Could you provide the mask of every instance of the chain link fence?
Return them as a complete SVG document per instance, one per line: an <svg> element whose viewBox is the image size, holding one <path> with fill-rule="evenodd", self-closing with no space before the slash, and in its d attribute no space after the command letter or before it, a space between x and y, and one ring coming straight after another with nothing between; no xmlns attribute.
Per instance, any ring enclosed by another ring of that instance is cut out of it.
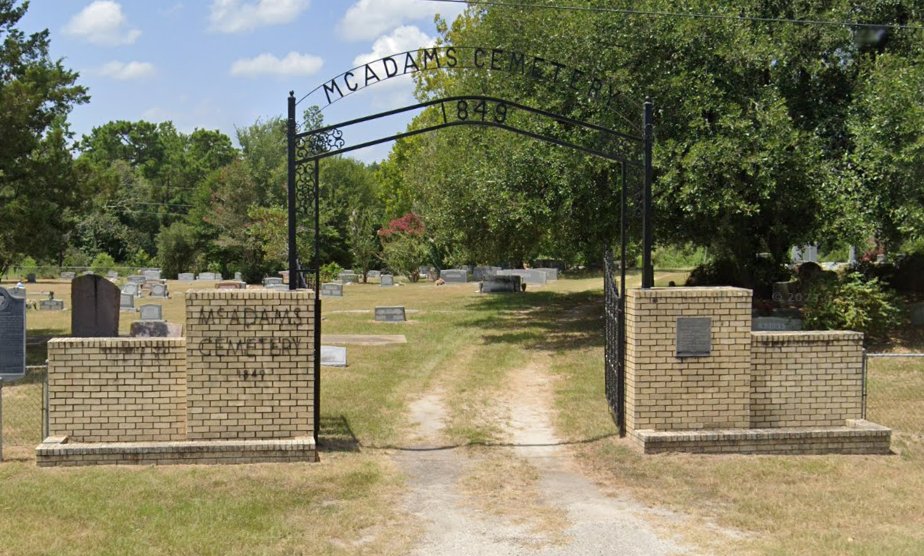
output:
<svg viewBox="0 0 924 556"><path fill-rule="evenodd" d="M24 377L14 381L5 381L0 384L0 461L20 461L34 459L36 446L44 440L47 423L46 416L47 366L29 366Z"/></svg>
<svg viewBox="0 0 924 556"><path fill-rule="evenodd" d="M924 353L868 353L866 357L867 386L866 395L866 418L870 421L890 428L898 434L924 442Z"/></svg>

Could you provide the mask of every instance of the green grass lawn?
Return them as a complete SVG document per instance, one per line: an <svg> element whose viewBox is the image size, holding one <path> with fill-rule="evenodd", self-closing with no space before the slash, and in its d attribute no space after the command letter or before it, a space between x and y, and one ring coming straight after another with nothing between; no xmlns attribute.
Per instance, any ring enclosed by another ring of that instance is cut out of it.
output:
<svg viewBox="0 0 924 556"><path fill-rule="evenodd" d="M448 438L455 443L490 444L497 439L498 427L490 418L492 394L504 386L506 374L538 352L550 352L555 381L558 436L573 442L581 467L607 491L634 496L643 503L667 507L741 532L740 540L714 545L708 535L691 538L718 552L867 554L924 552L924 379L924 361L875 360L870 364L869 419L896 428L892 456L641 456L616 436L603 394L602 280L598 278L560 281L519 295L479 296L474 284L437 287L427 282L390 288L362 284L345 286L345 297L323 300L324 334L405 334L408 343L384 346L348 346L348 368L321 368L321 464L226 466L120 467L37 469L31 449L40 437L40 384L34 383L4 388L5 427L26 440L5 449L11 460L0 464L0 554L121 554L182 553L186 554L405 553L420 533L420 522L399 509L405 479L392 463L389 447L407 441L406 405L430 389L441 388L450 402ZM66 335L70 327L70 314L29 312L29 334ZM408 323L375 323L371 311L376 305L404 305L408 310ZM173 298L164 303L168 320L183 322L183 284L170 282ZM68 305L67 284L49 284ZM659 284L684 278L680 273L658 275ZM35 348L35 359L44 359L41 348ZM478 477L489 484L496 476Z"/></svg>

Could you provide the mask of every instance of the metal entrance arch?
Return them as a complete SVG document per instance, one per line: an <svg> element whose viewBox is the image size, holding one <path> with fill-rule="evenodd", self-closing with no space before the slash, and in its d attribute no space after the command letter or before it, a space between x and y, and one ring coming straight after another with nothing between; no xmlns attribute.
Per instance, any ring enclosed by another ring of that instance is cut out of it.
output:
<svg viewBox="0 0 924 556"><path fill-rule="evenodd" d="M641 136L634 136L506 99L480 95L454 96L431 100L302 132L298 132L295 93L290 91L287 108L288 194L288 257L290 290L308 286L316 291L314 342L314 438L317 443L320 420L320 361L321 339L319 183L319 163L321 159L396 140L451 127L474 126L501 129L618 163L620 167L620 284L617 292L612 262L612 246L605 255L606 335L605 374L607 399L621 434L625 434L624 372L625 352L625 265L627 237L627 219L626 210L629 168L642 174L642 222L643 256L642 287L653 287L653 270L651 266L651 195L652 103L645 100ZM433 108L437 113L436 121L411 130L349 145L343 132L364 123L399 114ZM299 210L305 213L310 205L314 216L313 255L307 268L302 266L298 258L297 229ZM532 126L524 125L520 116L533 119L568 133L558 136ZM579 131L581 135L575 139L573 131Z"/></svg>

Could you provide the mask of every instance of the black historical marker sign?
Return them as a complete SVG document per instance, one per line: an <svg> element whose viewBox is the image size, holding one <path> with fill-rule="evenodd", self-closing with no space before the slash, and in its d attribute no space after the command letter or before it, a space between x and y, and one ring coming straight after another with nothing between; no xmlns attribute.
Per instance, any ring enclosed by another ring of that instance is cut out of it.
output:
<svg viewBox="0 0 924 556"><path fill-rule="evenodd" d="M687 357L698 357L709 356L711 352L711 318L705 317L677 317L676 322L676 356L680 358Z"/></svg>
<svg viewBox="0 0 924 556"><path fill-rule="evenodd" d="M25 342L26 320L25 299L16 297L5 289L0 288L0 380L10 380L22 377L25 373Z"/></svg>

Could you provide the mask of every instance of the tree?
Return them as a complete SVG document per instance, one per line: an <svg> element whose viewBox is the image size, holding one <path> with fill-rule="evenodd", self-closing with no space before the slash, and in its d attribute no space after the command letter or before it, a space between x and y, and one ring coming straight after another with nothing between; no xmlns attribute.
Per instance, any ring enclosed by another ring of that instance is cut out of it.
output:
<svg viewBox="0 0 924 556"><path fill-rule="evenodd" d="M722 19L551 10L509 6L471 6L451 27L441 26L442 44L485 46L567 64L583 71L563 80L547 61L538 79L519 73L456 70L418 74L418 95L423 98L482 93L509 98L638 136L642 98L651 97L655 103L655 228L657 241L700 244L748 271L758 252L769 252L775 262L784 262L789 246L837 234L855 236L870 228L901 236L916 226L918 210L902 208L904 202L920 208L920 119L920 36L915 30L858 28L832 25L800 25L742 20L738 17L901 23L921 20L920 2L892 0L780 3L756 1L717 4L703 0L648 0L630 3L638 11L703 13L729 17ZM449 252L461 252L471 259L529 256L537 251L568 258L598 259L603 245L617 239L615 165L491 130L459 127L439 132L434 138L405 140L394 152L404 158L397 185L389 188L415 200L414 209L426 217L430 233ZM515 123L570 139L581 138L566 126L524 118ZM602 95L571 87L572 76L598 78L616 93ZM410 127L441 116L424 112ZM491 238L511 240L508 247ZM629 231L638 239L637 223Z"/></svg>
<svg viewBox="0 0 924 556"><path fill-rule="evenodd" d="M367 280L366 276L378 257L381 248L376 236L376 219L372 209L366 205L353 210L350 215L348 225L348 239L350 247L350 251L353 261L353 268L361 274L363 282Z"/></svg>
<svg viewBox="0 0 924 556"><path fill-rule="evenodd" d="M28 255L38 258L60 251L71 223L68 219L68 212L81 205L84 198L79 187L75 187L73 163L70 154L66 117L74 105L87 102L88 98L85 88L76 84L78 74L65 68L60 60L54 61L49 58L49 32L45 30L28 36L15 27L28 10L28 2L15 7L13 0L0 0L0 126L0 223L0 276L11 264Z"/></svg>
<svg viewBox="0 0 924 556"><path fill-rule="evenodd" d="M383 246L381 257L389 269L407 276L413 283L419 279L419 266L428 259L429 250L425 235L426 230L424 224L416 214L408 213L400 218L390 221L388 225L378 231Z"/></svg>
<svg viewBox="0 0 924 556"><path fill-rule="evenodd" d="M165 276L176 276L180 273L189 271L193 269L197 254L195 230L185 222L176 222L161 230L157 237L158 260Z"/></svg>

